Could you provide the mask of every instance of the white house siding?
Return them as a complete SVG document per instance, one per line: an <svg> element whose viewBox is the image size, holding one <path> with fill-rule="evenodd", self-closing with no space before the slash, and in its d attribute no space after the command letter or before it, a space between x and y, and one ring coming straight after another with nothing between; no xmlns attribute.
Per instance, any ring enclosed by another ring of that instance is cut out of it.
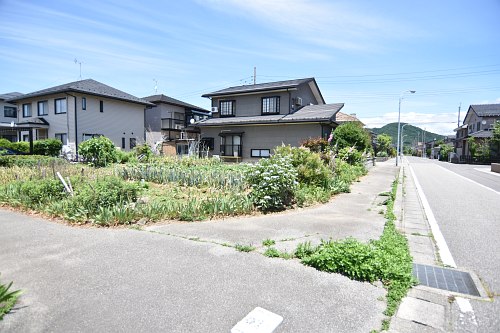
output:
<svg viewBox="0 0 500 333"><path fill-rule="evenodd" d="M144 105L118 100L90 95L75 93L66 94L62 93L35 97L17 101L18 117L18 121L27 121L42 117L49 123L48 134L48 138L55 138L55 133L67 133L68 145L73 146L82 142L83 134L101 134L111 139L117 147L122 147L122 136L126 139L126 150L130 149L130 138L135 138L138 144L144 140ZM67 112L64 114L55 114L55 99L66 98ZM38 101L48 101L48 115L38 116ZM24 118L22 112L22 105L30 102L32 106L32 117ZM78 134L75 130L75 96L77 100L76 106L77 110ZM86 110L82 110L82 97L86 97ZM104 103L104 112L100 112L100 104L101 99Z"/></svg>
<svg viewBox="0 0 500 333"><path fill-rule="evenodd" d="M295 124L265 125L258 125L222 127L201 127L201 138L214 138L214 150L210 153L213 155L220 155L220 151L221 139L219 134L223 130L229 130L233 132L245 132L242 136L242 158L246 161L259 160L251 157L251 149L269 149L272 154L274 148L283 144L294 146L300 146L300 142L311 137L320 137L322 134L322 128L320 124L316 123L293 123Z"/></svg>

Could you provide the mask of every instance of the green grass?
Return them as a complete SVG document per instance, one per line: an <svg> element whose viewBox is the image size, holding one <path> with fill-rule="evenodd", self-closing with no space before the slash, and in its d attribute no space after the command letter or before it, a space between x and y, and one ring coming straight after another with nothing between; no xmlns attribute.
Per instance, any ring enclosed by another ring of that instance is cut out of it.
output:
<svg viewBox="0 0 500 333"><path fill-rule="evenodd" d="M251 252L255 250L255 247L251 245L236 244L234 247L235 247L235 249L241 252Z"/></svg>
<svg viewBox="0 0 500 333"><path fill-rule="evenodd" d="M21 290L10 291L11 285L12 287L13 282L8 283L10 284L0 284L0 320L2 320L5 314L9 313L12 308L13 308L22 292Z"/></svg>
<svg viewBox="0 0 500 333"><path fill-rule="evenodd" d="M268 246L268 247L276 244L275 240L269 239L265 239L264 241L263 239L262 245L264 246Z"/></svg>

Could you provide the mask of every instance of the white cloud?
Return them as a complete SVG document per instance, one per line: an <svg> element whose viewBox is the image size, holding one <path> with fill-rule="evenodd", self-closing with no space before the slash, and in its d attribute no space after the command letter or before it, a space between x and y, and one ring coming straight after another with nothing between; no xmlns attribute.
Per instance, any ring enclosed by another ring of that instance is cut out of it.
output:
<svg viewBox="0 0 500 333"><path fill-rule="evenodd" d="M457 126L457 113L449 113L431 114L412 112L405 113L401 112L401 123L408 123L414 126L427 130L427 131L439 134L446 135L454 134L454 130ZM398 121L398 112L391 112L375 117L359 117L368 128L379 128L389 123L393 123Z"/></svg>
<svg viewBox="0 0 500 333"><path fill-rule="evenodd" d="M330 2L319 0L275 0L271 1L265 0L201 0L197 3L234 15L242 15L249 19L258 21L275 29L311 43L328 47L345 50L357 50L378 49L379 39L398 35L405 29L398 24L389 20L385 17L380 19L373 15L367 15L362 13L360 8L356 8L352 5L348 6L339 2Z"/></svg>

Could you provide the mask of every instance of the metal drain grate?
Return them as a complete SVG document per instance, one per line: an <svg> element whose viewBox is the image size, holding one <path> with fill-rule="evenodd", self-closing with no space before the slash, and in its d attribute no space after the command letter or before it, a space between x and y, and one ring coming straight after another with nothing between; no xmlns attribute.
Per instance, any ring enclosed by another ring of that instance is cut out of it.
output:
<svg viewBox="0 0 500 333"><path fill-rule="evenodd" d="M476 296L481 296L469 273L451 269L419 264L413 264L413 274L418 280L420 284L434 288Z"/></svg>

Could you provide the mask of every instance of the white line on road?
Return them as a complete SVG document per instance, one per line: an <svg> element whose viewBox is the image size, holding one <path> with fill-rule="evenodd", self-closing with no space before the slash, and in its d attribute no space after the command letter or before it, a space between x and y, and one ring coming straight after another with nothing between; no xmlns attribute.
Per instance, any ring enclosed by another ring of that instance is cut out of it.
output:
<svg viewBox="0 0 500 333"><path fill-rule="evenodd" d="M442 169L454 174L455 175L465 180L475 184L481 187L491 191L495 193L496 194L500 195L500 192L497 191L484 185L470 179L454 172L439 165L436 165Z"/></svg>
<svg viewBox="0 0 500 333"><path fill-rule="evenodd" d="M439 251L440 256L443 263L448 266L456 268L456 264L454 260L443 236L440 230L434 215L426 197L418 180L411 165L408 164L413 178L424 209L426 215Z"/></svg>
<svg viewBox="0 0 500 333"><path fill-rule="evenodd" d="M474 168L474 170L482 172L495 176L500 177L500 173L493 172L489 169L491 168Z"/></svg>

